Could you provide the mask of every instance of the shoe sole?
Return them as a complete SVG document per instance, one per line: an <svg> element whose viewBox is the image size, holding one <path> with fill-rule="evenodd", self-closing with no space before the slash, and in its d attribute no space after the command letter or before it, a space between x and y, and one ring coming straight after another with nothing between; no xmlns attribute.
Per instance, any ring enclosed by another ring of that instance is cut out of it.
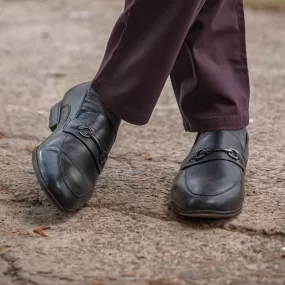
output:
<svg viewBox="0 0 285 285"><path fill-rule="evenodd" d="M178 207L173 203L172 204L172 208L175 213L182 216L192 218L197 218L214 219L218 219L229 218L234 217L238 215L242 212L242 208L239 208L235 210L231 211L214 211L206 210L194 211L182 209Z"/></svg>
<svg viewBox="0 0 285 285"><path fill-rule="evenodd" d="M65 210L53 195L47 186L39 170L39 168L37 158L37 148L33 151L32 156L33 168L38 182L41 188L47 196L52 203L52 204L56 206L57 209L63 212L70 212L66 210Z"/></svg>

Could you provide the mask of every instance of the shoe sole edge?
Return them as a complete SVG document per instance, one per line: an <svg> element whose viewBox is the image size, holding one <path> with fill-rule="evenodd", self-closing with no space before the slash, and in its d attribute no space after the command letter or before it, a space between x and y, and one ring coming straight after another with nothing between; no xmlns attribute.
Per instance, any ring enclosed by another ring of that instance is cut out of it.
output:
<svg viewBox="0 0 285 285"><path fill-rule="evenodd" d="M234 217L238 215L242 212L242 207L231 211L218 211L202 210L192 211L183 209L177 206L173 203L172 204L172 208L175 213L182 216L192 218L201 218L216 219L229 218Z"/></svg>

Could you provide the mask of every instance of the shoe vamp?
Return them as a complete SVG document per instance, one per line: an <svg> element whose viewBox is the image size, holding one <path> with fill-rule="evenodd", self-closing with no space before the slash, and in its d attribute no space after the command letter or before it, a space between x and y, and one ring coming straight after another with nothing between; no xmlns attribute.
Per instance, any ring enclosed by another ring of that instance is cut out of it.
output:
<svg viewBox="0 0 285 285"><path fill-rule="evenodd" d="M215 195L219 195L223 193L232 189L241 182L243 172L241 168L235 164L229 161L218 160L216 161L211 161L188 168L186 171L185 177L188 188L193 194L210 196Z"/></svg>
<svg viewBox="0 0 285 285"><path fill-rule="evenodd" d="M99 175L98 170L96 167L95 161L92 155L86 146L79 140L71 135L67 135L62 148L60 155L60 161L59 159L61 173L64 181L70 190L75 196L80 197L88 193L93 190ZM100 153L98 148L97 153L92 153L98 157L99 157Z"/></svg>

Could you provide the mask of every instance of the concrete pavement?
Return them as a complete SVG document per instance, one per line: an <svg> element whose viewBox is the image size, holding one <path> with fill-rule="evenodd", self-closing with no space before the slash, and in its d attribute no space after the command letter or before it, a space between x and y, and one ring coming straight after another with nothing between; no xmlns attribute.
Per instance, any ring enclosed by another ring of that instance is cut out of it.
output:
<svg viewBox="0 0 285 285"><path fill-rule="evenodd" d="M0 0L0 130L1 134L0 145L0 285L16 284L59 285L119 285L124 284L155 285L214 284L259 285L285 285L285 279L285 223L285 64L284 56L285 44L285 26L284 15L280 14L247 11L248 47L252 86L251 121L249 128L251 136L251 152L246 184L246 201L243 213L237 219L222 221L193 221L177 217L171 211L169 205L169 188L180 163L188 153L194 138L193 134L184 134L181 120L170 85L167 83L151 121L147 126L139 127L123 124L119 136L93 198L87 206L75 215L63 215L53 207L41 192L35 178L31 164L31 150L50 133L47 127L49 107L59 99L69 87L81 82L90 80L98 67L112 26L122 7L122 1L113 0L75 1ZM34 233L34 229L40 226L49 226L46 238ZM145 160L146 153L151 154L152 160ZM84 9L90 13L76 13Z"/></svg>

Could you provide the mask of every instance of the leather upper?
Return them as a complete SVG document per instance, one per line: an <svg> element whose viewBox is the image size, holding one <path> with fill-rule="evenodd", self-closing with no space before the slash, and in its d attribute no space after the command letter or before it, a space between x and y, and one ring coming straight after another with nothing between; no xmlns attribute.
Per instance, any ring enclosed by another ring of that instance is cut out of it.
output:
<svg viewBox="0 0 285 285"><path fill-rule="evenodd" d="M47 189L63 208L68 211L72 211L78 208L87 202L91 197L99 175L102 171L112 146L115 141L116 135L120 122L120 120L106 110L101 104L95 93L91 88L89 83L84 83L69 90L65 95L61 103L59 122L55 130L36 150L36 156L39 171Z"/></svg>
<svg viewBox="0 0 285 285"><path fill-rule="evenodd" d="M192 149L187 157L182 164L181 168L173 183L172 190L172 201L178 208L191 211L232 211L241 207L244 199L244 182L245 170L248 158L248 136L246 131L241 135L237 136L235 132L227 131L214 131L199 135Z"/></svg>

